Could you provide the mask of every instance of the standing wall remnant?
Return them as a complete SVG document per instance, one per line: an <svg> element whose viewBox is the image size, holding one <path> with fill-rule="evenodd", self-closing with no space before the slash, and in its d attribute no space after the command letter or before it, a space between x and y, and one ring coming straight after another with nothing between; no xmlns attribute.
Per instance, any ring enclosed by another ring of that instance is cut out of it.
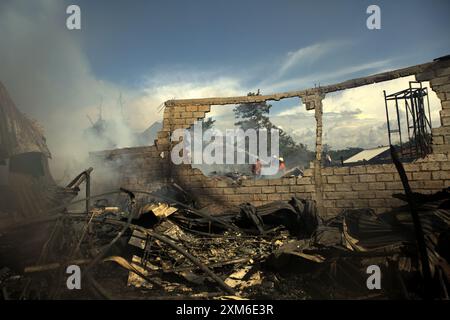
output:
<svg viewBox="0 0 450 320"><path fill-rule="evenodd" d="M322 99L329 93L408 76L415 75L418 81L429 81L441 102L440 121L442 126L432 129L432 142L433 152L423 159L404 165L413 190L417 192L431 193L450 186L450 160L448 155L450 151L450 60L441 60L346 81L337 84L303 90L267 95L198 99L170 100L165 102L163 125L154 146L106 151L92 154L96 157L122 158L134 153L136 163L144 164L123 172L120 185L132 189L136 186L153 188L174 181L190 192L204 205L214 202L237 205L243 202L249 202L258 205L277 200L288 200L293 196L316 200L321 216L332 217L345 208L356 208L371 207L378 213L402 204L400 200L392 198L392 194L403 192L401 182L393 164L367 165L348 167L321 167L322 141ZM232 185L226 181L214 179L204 176L201 171L186 164L174 165L169 161L170 151L173 146L170 140L171 133L177 128L188 128L197 120L203 119L212 105L222 105L279 100L293 97L301 98L308 110L315 110L316 126L316 157L309 169L305 170L303 177L296 177L265 180L244 180L241 186ZM166 155L161 159L161 151Z"/></svg>

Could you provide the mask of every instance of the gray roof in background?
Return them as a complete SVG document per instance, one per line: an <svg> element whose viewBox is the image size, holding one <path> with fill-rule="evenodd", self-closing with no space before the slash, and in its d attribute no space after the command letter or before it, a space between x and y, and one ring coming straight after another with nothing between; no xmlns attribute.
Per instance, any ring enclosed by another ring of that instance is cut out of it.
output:
<svg viewBox="0 0 450 320"><path fill-rule="evenodd" d="M364 161L368 161L372 159L386 151L389 150L389 146L381 146L383 147L379 147L371 149L364 150L360 152L345 160L344 159L344 164L353 163Z"/></svg>

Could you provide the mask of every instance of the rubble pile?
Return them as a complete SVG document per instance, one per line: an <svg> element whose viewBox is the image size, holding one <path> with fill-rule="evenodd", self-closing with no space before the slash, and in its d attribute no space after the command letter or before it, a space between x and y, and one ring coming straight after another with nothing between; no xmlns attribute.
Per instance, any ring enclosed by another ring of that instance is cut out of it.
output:
<svg viewBox="0 0 450 320"><path fill-rule="evenodd" d="M21 223L2 231L2 238L44 224L51 231L33 263L29 265L11 263L2 267L0 274L0 285L4 299L66 299L70 298L129 299L314 299L348 298L356 299L421 298L426 294L416 247L416 241L410 213L407 206L377 215L370 209L345 210L334 218L324 221L318 215L314 201L293 198L289 201L277 201L258 207L246 203L222 213L210 215L206 209L196 209L188 194L175 184L157 192L121 190L114 197L97 199L87 214L66 211L31 222ZM419 202L418 211L423 225L432 276L433 298L448 299L449 271L450 197L448 189L434 195L415 195ZM83 277L82 290L66 290L67 268L70 264L80 266ZM381 290L369 290L367 283L369 266L377 266L382 273ZM7 243L12 247L22 243Z"/></svg>

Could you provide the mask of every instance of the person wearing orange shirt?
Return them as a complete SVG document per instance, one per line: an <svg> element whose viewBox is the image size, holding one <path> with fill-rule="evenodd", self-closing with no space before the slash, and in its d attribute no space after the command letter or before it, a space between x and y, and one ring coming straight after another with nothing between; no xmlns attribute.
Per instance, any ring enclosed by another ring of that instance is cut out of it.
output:
<svg viewBox="0 0 450 320"><path fill-rule="evenodd" d="M279 160L279 173L283 174L283 176L286 170L286 166L284 160L284 158L280 157Z"/></svg>

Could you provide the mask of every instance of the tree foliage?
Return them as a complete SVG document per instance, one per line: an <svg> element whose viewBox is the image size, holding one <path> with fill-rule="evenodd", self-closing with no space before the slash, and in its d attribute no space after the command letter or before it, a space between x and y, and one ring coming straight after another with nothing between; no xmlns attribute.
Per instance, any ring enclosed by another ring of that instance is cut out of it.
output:
<svg viewBox="0 0 450 320"><path fill-rule="evenodd" d="M235 107L233 110L234 111L236 120L235 125L238 126L244 130L251 129L259 130L264 128L269 129L273 127L268 115L272 106L265 101L264 102L248 103L241 104ZM250 92L247 96L255 96L259 94Z"/></svg>
<svg viewBox="0 0 450 320"><path fill-rule="evenodd" d="M207 118L207 119L202 122L202 129L204 133L206 131L213 128L214 126L214 122L215 124L216 120L214 120L210 117Z"/></svg>
<svg viewBox="0 0 450 320"><path fill-rule="evenodd" d="M286 132L272 123L269 117L269 113L272 106L265 101L261 102L249 103L240 104L233 109L236 120L235 125L238 126L244 130L251 129L257 130L264 129L268 130L268 132L272 129L279 129L280 155L285 158L285 159L288 164L297 165L302 165L306 166L313 157L313 152L307 150L307 146L301 143L296 143L292 137ZM247 96L255 96L260 94L250 92ZM268 144L270 146L270 140Z"/></svg>

